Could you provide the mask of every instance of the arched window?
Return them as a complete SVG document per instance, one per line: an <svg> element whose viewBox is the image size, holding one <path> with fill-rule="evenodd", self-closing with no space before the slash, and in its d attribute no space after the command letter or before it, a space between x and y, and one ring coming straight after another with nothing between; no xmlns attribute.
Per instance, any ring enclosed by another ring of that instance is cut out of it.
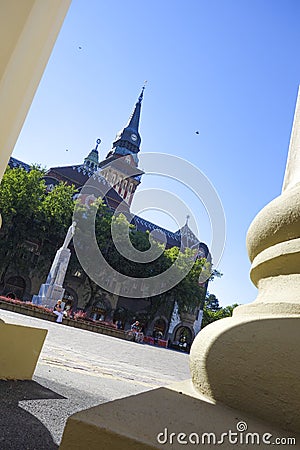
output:
<svg viewBox="0 0 300 450"><path fill-rule="evenodd" d="M93 306L91 316L94 320L98 320L103 321L105 320L108 313L111 309L110 303L107 299L103 298L100 297L100 294L96 294L96 301Z"/></svg>
<svg viewBox="0 0 300 450"><path fill-rule="evenodd" d="M164 319L163 318L159 318L154 322L153 331L156 332L161 332L163 336L164 335L166 330L166 323Z"/></svg>
<svg viewBox="0 0 300 450"><path fill-rule="evenodd" d="M182 326L178 328L175 335L175 341L179 341L183 339L187 339L186 340L189 344L191 343L193 338L191 330L187 327L186 326Z"/></svg>
<svg viewBox="0 0 300 450"><path fill-rule="evenodd" d="M11 298L17 298L21 300L23 298L25 291L26 285L25 281L22 277L18 276L12 276L6 280L3 293L5 294L3 295L10 295Z"/></svg>

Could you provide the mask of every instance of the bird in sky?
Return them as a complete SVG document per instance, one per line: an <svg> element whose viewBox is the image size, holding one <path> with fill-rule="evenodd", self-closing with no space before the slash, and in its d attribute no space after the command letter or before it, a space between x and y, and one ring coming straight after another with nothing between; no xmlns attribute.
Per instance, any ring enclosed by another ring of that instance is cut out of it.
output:
<svg viewBox="0 0 300 450"><path fill-rule="evenodd" d="M198 135L201 133L198 131L194 132Z"/></svg>

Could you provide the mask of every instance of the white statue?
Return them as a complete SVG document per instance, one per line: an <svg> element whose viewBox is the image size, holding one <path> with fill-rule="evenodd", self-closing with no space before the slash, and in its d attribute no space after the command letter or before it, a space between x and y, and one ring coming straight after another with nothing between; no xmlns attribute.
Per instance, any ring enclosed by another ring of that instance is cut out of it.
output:
<svg viewBox="0 0 300 450"><path fill-rule="evenodd" d="M181 321L178 305L177 301L175 301L173 310L170 323L168 332L169 334L173 333L174 329Z"/></svg>
<svg viewBox="0 0 300 450"><path fill-rule="evenodd" d="M66 236L62 247L63 249L67 249L69 244L73 237L75 233L76 223L75 221L74 221L69 228Z"/></svg>

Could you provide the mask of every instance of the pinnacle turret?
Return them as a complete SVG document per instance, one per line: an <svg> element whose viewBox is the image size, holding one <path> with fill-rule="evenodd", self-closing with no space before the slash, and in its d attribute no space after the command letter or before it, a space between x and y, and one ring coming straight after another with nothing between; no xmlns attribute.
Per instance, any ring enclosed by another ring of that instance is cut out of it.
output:
<svg viewBox="0 0 300 450"><path fill-rule="evenodd" d="M84 164L85 168L92 171L96 171L98 169L99 165L99 159L98 146L100 145L101 141L102 140L98 138L96 141L96 145L94 149L92 149L88 155L84 160Z"/></svg>

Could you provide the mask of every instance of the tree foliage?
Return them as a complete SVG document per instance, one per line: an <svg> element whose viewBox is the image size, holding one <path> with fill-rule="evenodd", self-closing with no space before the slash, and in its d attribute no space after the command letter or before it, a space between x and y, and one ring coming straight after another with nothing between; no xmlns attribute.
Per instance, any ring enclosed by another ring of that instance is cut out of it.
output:
<svg viewBox="0 0 300 450"><path fill-rule="evenodd" d="M180 312L192 313L205 296L205 286L198 282L201 273L211 277L220 276L216 271L212 271L205 258L194 261L194 254L189 248L182 252L176 247L164 249L163 245L152 239L150 233L136 230L134 226L129 224L124 214L114 215L100 198L88 206L76 201L76 210L82 219L78 224L78 228L82 227L85 233L91 233L94 228L98 246L109 264L118 272L131 277L143 278L152 277L162 273L177 262L173 275L176 280L181 279L192 259L193 264L187 275L170 290L149 299L148 319L154 316L159 308L163 306L170 314L176 299ZM46 274L57 249L62 245L66 232L72 221L75 188L60 182L51 192L47 192L44 180L44 171L36 167L28 172L21 168L7 169L0 187L0 211L3 216L3 226L0 232L1 239L0 258L1 282L3 282L7 268L15 268L17 272L30 268L27 256L26 242L37 243L39 250L38 265L33 269L42 271ZM86 307L92 306L93 298L102 290L90 279L88 284L89 292L86 297ZM141 252L151 251L155 257L151 262L135 262L135 251ZM127 254L121 254L115 245L122 245L128 239ZM80 264L75 255L72 256L68 270L72 270Z"/></svg>
<svg viewBox="0 0 300 450"><path fill-rule="evenodd" d="M34 168L28 172L22 168L7 168L0 186L0 209L3 219L3 225L0 231L1 242L0 253L1 283L3 283L6 271L10 267L17 271L29 270L30 245L37 244L38 252L42 255L39 259L39 267L43 267L43 262L49 260L50 254L53 258L58 244L71 222L73 207L74 188L61 183L48 193L44 180L44 171L38 168Z"/></svg>
<svg viewBox="0 0 300 450"><path fill-rule="evenodd" d="M228 317L231 317L233 312L234 308L238 306L236 303L225 307L221 307L218 300L214 294L207 293L206 297L203 311L202 328L217 320Z"/></svg>

